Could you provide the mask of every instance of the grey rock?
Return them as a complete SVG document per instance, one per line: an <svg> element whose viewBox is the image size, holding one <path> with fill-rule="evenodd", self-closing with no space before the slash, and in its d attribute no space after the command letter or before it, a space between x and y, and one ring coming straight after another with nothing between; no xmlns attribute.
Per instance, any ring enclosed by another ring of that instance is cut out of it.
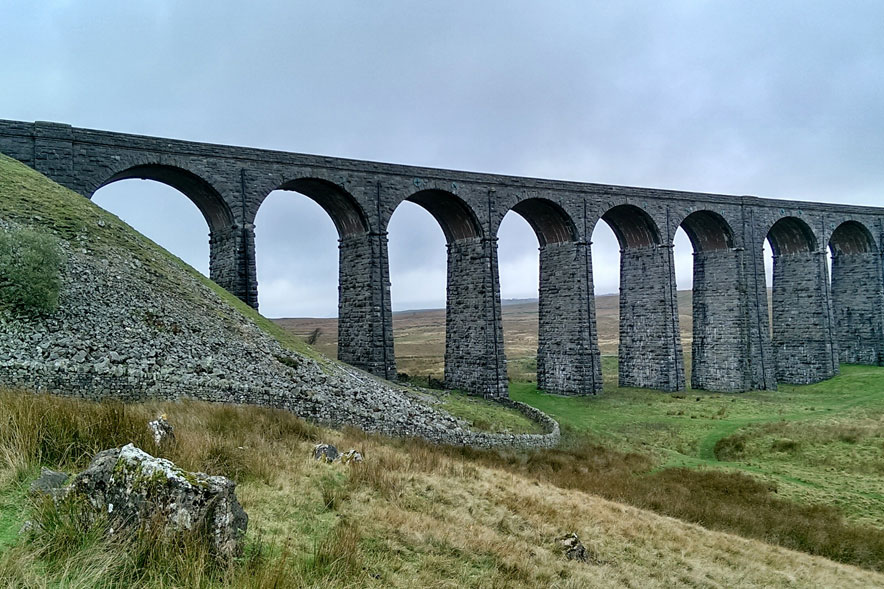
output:
<svg viewBox="0 0 884 589"><path fill-rule="evenodd" d="M360 452L359 452L354 449L351 449L346 452L340 455L339 459L343 464L358 463L363 462L363 457Z"/></svg>
<svg viewBox="0 0 884 589"><path fill-rule="evenodd" d="M561 537L558 541L566 558L570 560L576 560L582 562L587 562L588 558L587 551L585 547L580 540L576 533L572 533Z"/></svg>
<svg viewBox="0 0 884 589"><path fill-rule="evenodd" d="M148 422L148 427L153 434L154 440L158 447L174 444L175 440L174 429L172 425L167 421L165 413L155 420Z"/></svg>
<svg viewBox="0 0 884 589"><path fill-rule="evenodd" d="M87 469L75 476L67 488L66 499L79 500L96 514L106 514L110 525L109 533L117 534L143 526L160 526L161 533L190 532L204 532L216 556L224 562L242 553L242 539L247 529L248 517L235 496L235 483L226 477L187 472L167 460L153 457L130 443L124 447L106 450L96 455Z"/></svg>
<svg viewBox="0 0 884 589"><path fill-rule="evenodd" d="M315 446L313 453L314 459L327 463L337 461L340 455L337 449L334 445L321 443Z"/></svg>
<svg viewBox="0 0 884 589"><path fill-rule="evenodd" d="M56 471L42 466L40 476L32 482L29 488L29 493L36 496L43 495L48 495L55 499L63 494L64 488L71 475L64 472Z"/></svg>

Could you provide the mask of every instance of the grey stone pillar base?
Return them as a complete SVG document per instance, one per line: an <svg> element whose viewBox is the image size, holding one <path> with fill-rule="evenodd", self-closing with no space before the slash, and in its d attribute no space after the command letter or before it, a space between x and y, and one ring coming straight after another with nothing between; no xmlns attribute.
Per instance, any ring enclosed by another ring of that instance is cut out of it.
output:
<svg viewBox="0 0 884 589"><path fill-rule="evenodd" d="M393 344L392 318L386 234L362 233L343 237L340 241L338 336L338 359L386 379L395 379L396 368Z"/></svg>
<svg viewBox="0 0 884 589"><path fill-rule="evenodd" d="M832 261L832 300L834 333L838 348L840 362L871 365L884 365L884 291L878 254L871 252L863 253L842 253L834 255Z"/></svg>
<svg viewBox="0 0 884 589"><path fill-rule="evenodd" d="M588 245L584 242L548 243L540 248L539 323L537 363L538 388L549 393L568 395L586 395L601 392L602 382L596 327L590 256Z"/></svg>
<svg viewBox="0 0 884 589"><path fill-rule="evenodd" d="M753 380L749 365L749 338L746 290L743 285L742 260L742 250L724 249L697 252L694 256L693 285L693 329L691 386L696 389L726 392L738 392L753 389Z"/></svg>
<svg viewBox="0 0 884 589"><path fill-rule="evenodd" d="M503 341L496 248L496 240L486 240L476 237L454 241L448 244L448 269L446 319L445 386L485 397L508 397L508 386Z"/></svg>
<svg viewBox="0 0 884 589"><path fill-rule="evenodd" d="M620 343L618 356L619 372L619 382L620 386L653 388L668 391L682 390L685 386L682 350L678 325L678 313L671 247L653 245L627 248L621 251L620 320Z"/></svg>
<svg viewBox="0 0 884 589"><path fill-rule="evenodd" d="M235 226L226 229L212 231L209 236L210 252L210 278L244 302L254 308L258 309L258 297L256 271L254 232L254 226L250 224L243 227Z"/></svg>
<svg viewBox="0 0 884 589"><path fill-rule="evenodd" d="M772 342L776 361L776 374L779 381L794 384L804 384L818 382L834 376L838 372L836 350L832 338L826 271L822 252L801 252L774 256L772 304L773 330Z"/></svg>

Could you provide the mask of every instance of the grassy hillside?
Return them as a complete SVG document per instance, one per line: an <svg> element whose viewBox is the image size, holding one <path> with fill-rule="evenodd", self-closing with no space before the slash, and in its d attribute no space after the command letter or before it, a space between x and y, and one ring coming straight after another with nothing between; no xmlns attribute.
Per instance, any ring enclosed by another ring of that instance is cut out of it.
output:
<svg viewBox="0 0 884 589"><path fill-rule="evenodd" d="M195 403L105 404L6 392L0 396L0 585L19 587L623 587L867 587L884 585L884 575L716 531L607 500L584 490L604 485L609 495L633 486L662 488L656 498L665 500L668 486L648 470L648 459L588 445L555 451L504 454L453 449L318 428L282 411ZM237 493L250 518L246 555L231 567L218 567L198 545L147 538L113 542L96 535L83 535L76 519L31 505L24 494L40 463L68 469L82 468L95 450L132 441L156 453L144 422L164 411L176 428L177 445L164 454L186 468L234 476L239 483ZM311 447L320 440L359 449L367 459L361 466L325 465L310 459ZM857 544L837 524L806 511L805 527L819 537L835 538L846 551ZM585 541L591 558L587 564L564 560L555 539L573 530ZM737 478L718 481L766 508L768 504ZM45 531L29 537L16 534L26 517L41 522ZM861 563L882 569L880 560ZM873 538L865 538L864 545L874 550Z"/></svg>
<svg viewBox="0 0 884 589"><path fill-rule="evenodd" d="M830 381L803 386L781 384L778 391L756 391L739 394L721 394L692 391L680 394L607 386L605 394L595 398L569 398L541 394L529 383L513 384L511 397L537 407L557 419L569 435L624 452L638 452L651 458L656 469L697 468L746 473L776 489L777 495L804 504L835 508L853 522L884 529L884 368L843 365L841 374Z"/></svg>
<svg viewBox="0 0 884 589"><path fill-rule="evenodd" d="M122 251L147 268L160 285L176 295L192 291L183 281L183 277L197 281L201 286L209 289L237 312L243 315L290 350L318 359L323 358L303 343L303 338L294 337L185 263L133 229L114 215L103 210L81 196L49 180L37 172L13 159L0 153L0 220L37 228L54 235L82 252L100 257L114 251Z"/></svg>

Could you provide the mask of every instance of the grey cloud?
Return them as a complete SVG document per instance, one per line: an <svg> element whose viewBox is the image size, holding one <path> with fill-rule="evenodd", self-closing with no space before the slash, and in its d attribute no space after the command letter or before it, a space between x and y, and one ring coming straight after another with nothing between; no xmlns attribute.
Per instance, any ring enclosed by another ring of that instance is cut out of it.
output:
<svg viewBox="0 0 884 589"><path fill-rule="evenodd" d="M0 118L57 120L88 127L403 163L599 182L863 204L881 204L884 191L884 5L877 2L546 2L514 1L424 3L400 1L280 2L82 2L13 0L0 6L0 80ZM320 211L293 213L286 198L273 198L258 219L259 264L264 310L269 314L334 313L336 237ZM394 303L422 305L444 299L444 240L427 214L402 208L394 217L390 235ZM169 217L187 218L190 202L168 202L159 216L147 190L108 197L124 214L186 259L204 259L205 227L196 221L170 230ZM525 268L536 255L536 240L517 218L501 237L501 263L505 296L519 296L537 286ZM601 292L616 290L616 243L594 235L596 283ZM200 234L200 246L177 242L175 236L189 232ZM676 244L678 260L690 260L690 247ZM689 284L690 274L679 269L678 284Z"/></svg>

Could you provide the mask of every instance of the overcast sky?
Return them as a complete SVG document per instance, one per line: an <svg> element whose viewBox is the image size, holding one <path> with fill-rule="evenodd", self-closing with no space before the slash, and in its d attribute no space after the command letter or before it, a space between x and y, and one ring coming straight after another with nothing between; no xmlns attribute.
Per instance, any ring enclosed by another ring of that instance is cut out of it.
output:
<svg viewBox="0 0 884 589"><path fill-rule="evenodd" d="M90 128L409 164L571 180L870 205L884 205L884 2L677 2L369 1L257 2L154 0L4 0L0 5L0 119L59 121ZM258 214L256 234L261 311L268 316L335 315L337 294L336 232L323 210L297 193L277 193ZM207 226L194 205L174 190L153 182L127 180L99 190L96 200L202 271L208 266ZM435 221L418 206L404 203L393 216L389 235L394 309L444 305L445 241ZM499 233L503 298L537 296L537 241L525 222L511 212ZM596 290L601 293L617 290L617 245L606 226L593 235ZM690 286L691 247L684 235L676 244L679 288Z"/></svg>

